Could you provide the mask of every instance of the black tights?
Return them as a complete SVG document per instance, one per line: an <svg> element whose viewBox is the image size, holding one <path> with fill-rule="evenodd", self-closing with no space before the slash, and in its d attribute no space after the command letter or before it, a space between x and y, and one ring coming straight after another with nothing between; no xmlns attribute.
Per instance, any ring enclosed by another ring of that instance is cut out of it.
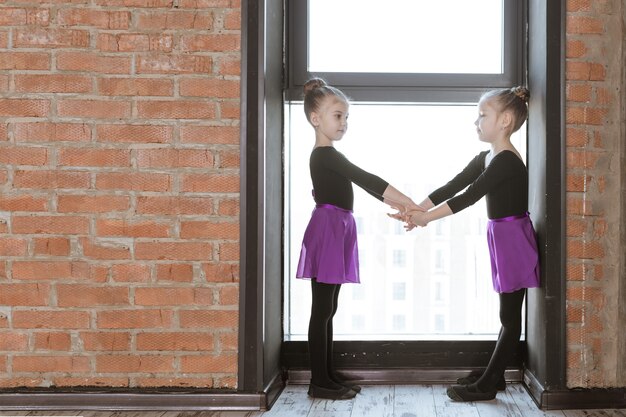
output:
<svg viewBox="0 0 626 417"><path fill-rule="evenodd" d="M494 352L484 373L476 383L477 387L480 391L485 391L494 390L497 382L504 374L507 363L514 354L516 346L520 339L522 324L522 306L526 290L522 289L511 293L499 293L500 307L500 313L501 328Z"/></svg>
<svg viewBox="0 0 626 417"><path fill-rule="evenodd" d="M337 310L337 303L341 284L331 284L319 283L314 279L311 280L312 290L312 303L308 334L308 341L311 371L311 382L316 385L326 388L335 389L341 388L335 374L332 366L333 348L333 318Z"/></svg>

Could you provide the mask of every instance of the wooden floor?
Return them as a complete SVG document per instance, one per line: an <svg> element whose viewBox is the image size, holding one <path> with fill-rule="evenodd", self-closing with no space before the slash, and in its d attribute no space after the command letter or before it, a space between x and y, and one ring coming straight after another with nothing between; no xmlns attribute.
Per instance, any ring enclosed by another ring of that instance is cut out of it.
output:
<svg viewBox="0 0 626 417"><path fill-rule="evenodd" d="M288 385L270 411L206 411L202 412L152 411L138 412L119 411L115 412L99 411L3 411L0 403L0 416L72 416L95 417L273 417L467 417L538 417L542 416L557 417L626 417L626 410L582 410L542 411L538 409L521 384L508 384L506 391L498 393L496 400L472 403L458 403L450 401L445 393L446 385L382 385L364 386L362 391L354 400L336 401L312 399L307 396L307 385Z"/></svg>

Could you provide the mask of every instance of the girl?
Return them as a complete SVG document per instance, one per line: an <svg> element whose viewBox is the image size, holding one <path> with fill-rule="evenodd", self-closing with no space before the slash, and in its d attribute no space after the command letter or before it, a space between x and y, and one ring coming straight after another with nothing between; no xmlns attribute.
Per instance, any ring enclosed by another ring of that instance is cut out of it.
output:
<svg viewBox="0 0 626 417"><path fill-rule="evenodd" d="M491 150L482 152L472 159L465 169L444 186L431 193L420 205L429 211L411 213L403 217L401 212L391 216L406 221L408 231L417 225L425 226L430 222L458 212L473 204L486 195L488 218L487 234L491 260L493 288L499 295L501 328L494 352L485 371L480 377L472 376L458 380L459 385L448 388L447 395L455 401L473 401L494 399L498 389L504 389L504 373L507 361L513 354L521 333L522 305L527 288L539 287L539 264L536 237L528 212L528 173L519 153L512 144L510 138L527 119L529 92L525 87L515 87L510 89L493 90L484 94L478 104L478 117L475 122L479 139L490 144ZM466 187L465 192L456 195Z"/></svg>
<svg viewBox="0 0 626 417"><path fill-rule="evenodd" d="M332 399L351 399L361 390L359 386L346 383L333 369L332 363L333 345L333 328L332 321L336 311L341 283L359 283L358 251L355 222L352 215L353 203L352 181L375 197L404 213L407 209L416 210L420 209L413 201L382 179L359 168L334 148L334 143L342 139L346 132L349 106L347 97L339 90L328 85L322 79L314 78L304 84L304 109L307 119L315 131L315 145L310 157L310 170L313 186L313 194L316 205L304 235L296 277L311 279L312 301L308 338L311 372L311 380L308 394L313 397Z"/></svg>

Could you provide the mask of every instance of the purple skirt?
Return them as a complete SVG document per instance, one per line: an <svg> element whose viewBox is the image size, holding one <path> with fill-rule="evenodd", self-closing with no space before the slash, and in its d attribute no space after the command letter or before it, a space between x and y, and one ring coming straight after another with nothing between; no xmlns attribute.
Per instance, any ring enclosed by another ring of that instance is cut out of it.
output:
<svg viewBox="0 0 626 417"><path fill-rule="evenodd" d="M318 204L314 210L304 235L296 274L296 278L315 278L317 282L331 284L360 283L357 237L356 225L352 212L329 204Z"/></svg>
<svg viewBox="0 0 626 417"><path fill-rule="evenodd" d="M529 214L489 220L487 228L487 235L491 260L493 288L498 293L509 293L524 288L540 287L539 261L536 236Z"/></svg>

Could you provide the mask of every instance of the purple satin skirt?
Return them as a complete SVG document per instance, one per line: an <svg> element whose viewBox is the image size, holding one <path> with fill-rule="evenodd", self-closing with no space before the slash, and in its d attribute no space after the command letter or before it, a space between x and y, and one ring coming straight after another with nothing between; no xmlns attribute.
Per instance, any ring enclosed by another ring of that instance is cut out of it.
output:
<svg viewBox="0 0 626 417"><path fill-rule="evenodd" d="M331 284L360 283L356 224L352 212L329 204L318 204L314 210L304 235L296 274L296 278L315 278L317 282Z"/></svg>
<svg viewBox="0 0 626 417"><path fill-rule="evenodd" d="M509 293L524 288L534 288L540 286L540 269L537 244L535 232L529 214L489 220L487 228L487 236L491 259L493 288L498 293Z"/></svg>

